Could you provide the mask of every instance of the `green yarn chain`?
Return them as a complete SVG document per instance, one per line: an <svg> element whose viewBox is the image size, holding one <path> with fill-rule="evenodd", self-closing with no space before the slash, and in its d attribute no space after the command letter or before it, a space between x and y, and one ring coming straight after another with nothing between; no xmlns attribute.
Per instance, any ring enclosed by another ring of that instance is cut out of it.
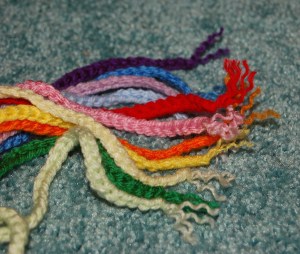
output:
<svg viewBox="0 0 300 254"><path fill-rule="evenodd" d="M57 139L57 137L49 137L42 140L41 139L37 139L29 142L21 146L13 148L7 152L0 156L0 179L7 173L15 167L19 166L36 158L48 154L50 150L54 145Z"/></svg>
<svg viewBox="0 0 300 254"><path fill-rule="evenodd" d="M102 157L102 163L108 178L117 188L127 193L138 197L147 199L160 198L164 199L167 202L175 204L180 204L186 201L190 201L193 205L197 205L204 203L213 208L219 208L219 203L212 201L206 201L197 195L192 193L183 194L173 191L168 191L162 187L152 186L147 185L127 174L118 166L116 165L114 160L110 156L100 142L98 141L99 150ZM54 145L58 137L48 137L48 138L33 140L21 146L12 149L1 156L0 163L0 179L7 173L15 167L19 166L36 158L48 154L50 150ZM189 207L185 207L184 212L194 212L200 217L207 211L203 208L195 211Z"/></svg>

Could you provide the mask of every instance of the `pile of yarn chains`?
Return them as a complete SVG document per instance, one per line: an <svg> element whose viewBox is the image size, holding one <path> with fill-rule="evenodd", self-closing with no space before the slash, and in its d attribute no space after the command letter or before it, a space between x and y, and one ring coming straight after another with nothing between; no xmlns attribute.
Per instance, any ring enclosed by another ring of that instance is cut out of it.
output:
<svg viewBox="0 0 300 254"><path fill-rule="evenodd" d="M192 221L201 224L207 223L213 225L220 208L220 203L226 199L223 195L218 194L214 186L208 182L216 179L222 187L228 187L235 178L231 173L201 168L209 166L212 159L232 149L236 150L241 147L251 147L252 143L246 139L253 121L274 117L278 118L279 114L272 110L261 112L250 112L254 104L254 100L260 92L260 87L254 88L255 72L251 71L246 61L224 59L225 78L223 86L215 86L210 93L195 92L180 78L169 72L173 70L189 70L229 54L227 49L219 49L215 53L202 56L222 37L223 28L218 32L211 34L194 52L190 58L159 59L155 60L143 57L107 59L75 70L66 74L51 85L40 81L28 81L12 86L0 86L0 177L8 176L10 171L25 163L41 156L48 155L46 162L35 179L33 194L33 207L29 215L23 216L13 209L5 207L0 207L0 242L8 242L8 253L24 253L30 231L38 225L47 211L49 190L52 181L66 159L70 151L79 146L84 157L87 178L91 187L100 197L120 207L136 208L144 211L160 209L175 220L175 227L185 240L193 244L197 241L193 234ZM153 150L145 147L141 147L113 134L110 128L148 136L180 138L176 144L166 149ZM166 189L185 181L195 184L199 193L182 193ZM205 199L198 194L208 189L212 195L211 201ZM144 171L164 173L150 174ZM189 154L196 151L196 155Z"/></svg>

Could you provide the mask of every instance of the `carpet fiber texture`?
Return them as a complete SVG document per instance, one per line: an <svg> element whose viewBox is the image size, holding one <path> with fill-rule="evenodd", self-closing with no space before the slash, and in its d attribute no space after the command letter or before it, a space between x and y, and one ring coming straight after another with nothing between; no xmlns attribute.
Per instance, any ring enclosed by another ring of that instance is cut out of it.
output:
<svg viewBox="0 0 300 254"><path fill-rule="evenodd" d="M231 153L223 160L214 160L211 167L231 172L237 176L235 183L223 192L229 199L224 203L215 227L195 225L195 234L199 243L194 246L185 243L173 227L173 221L160 212L143 213L137 210L116 208L96 196L90 189L84 175L83 157L77 150L71 154L50 188L49 210L43 222L32 232L26 253L300 253L300 189L299 158L300 122L299 118L300 90L300 0L255 1L235 0L226 1L208 0L204 1L190 0L155 1L121 0L94 1L48 0L35 1L23 0L0 0L0 84L12 84L30 79L52 82L68 71L97 60L112 57L141 56L156 57L189 56L201 40L221 26L225 28L224 40L219 45L231 48L231 58L248 59L251 68L257 70L256 85L261 86L263 92L255 109L273 108L282 115L282 119L254 125L250 138L255 144L254 148ZM33 179L47 158L43 157L26 164L15 170L0 181L0 206L10 206L25 214L31 210ZM223 60L218 60L188 72L174 72L187 81L192 88L199 91L207 91L224 80ZM134 142L147 147L166 147L174 141L118 133ZM188 184L181 184L177 189L181 191L196 191ZM0 253L5 253L7 245L0 245Z"/></svg>

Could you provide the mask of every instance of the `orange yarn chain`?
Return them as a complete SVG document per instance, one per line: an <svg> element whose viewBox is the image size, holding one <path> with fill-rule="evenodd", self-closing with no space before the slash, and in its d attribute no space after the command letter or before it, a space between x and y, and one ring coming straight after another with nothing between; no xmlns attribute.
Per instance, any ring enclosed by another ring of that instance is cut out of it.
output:
<svg viewBox="0 0 300 254"><path fill-rule="evenodd" d="M132 150L148 159L152 160L159 159L163 159L168 158L174 156L178 156L184 153L188 153L195 150L210 146L216 143L221 137L216 136L202 135L204 136L199 136L189 139L183 141L176 145L172 146L169 149L153 150L136 146L131 144L126 140L119 138L119 141L126 147L131 150ZM14 121L8 121L0 124L0 132L16 131L23 131L38 135L57 136L61 136L67 129L47 124L42 124L38 122L34 121L24 120L16 120Z"/></svg>

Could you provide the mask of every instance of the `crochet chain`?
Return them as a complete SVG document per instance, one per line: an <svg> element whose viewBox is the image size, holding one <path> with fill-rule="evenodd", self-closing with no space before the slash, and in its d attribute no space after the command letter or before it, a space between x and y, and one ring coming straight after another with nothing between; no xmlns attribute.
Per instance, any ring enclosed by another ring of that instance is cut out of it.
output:
<svg viewBox="0 0 300 254"><path fill-rule="evenodd" d="M111 76L105 79L90 81L91 82L80 83L75 86L72 86L64 90L66 92L78 95L89 95L107 91L115 89L132 87L130 88L138 88L149 89L166 95L173 96L179 93L178 91L162 82L152 77L130 76Z"/></svg>
<svg viewBox="0 0 300 254"><path fill-rule="evenodd" d="M135 179L131 176L123 171L120 167L118 167L102 145L98 141L98 147L101 154L102 158L106 158L102 162L107 175L111 182L116 185L120 189L127 192L127 193L134 194L134 190L140 198L141 197L149 199L167 196L169 202L173 203L176 202L182 203L188 200L184 195L176 192L167 192L164 188L151 186L145 184L140 181ZM15 160L15 167L40 156L48 154L50 150L54 145L57 138L48 138L41 140L35 140L14 149L4 155L1 161L1 175L3 170L12 169L11 165L10 160ZM200 203L205 201L200 199L200 197L191 193L190 195L186 197L193 197L194 202L198 201ZM214 207L215 203L211 201L210 206ZM30 154L30 158L25 157L27 153ZM165 193L169 193L168 195Z"/></svg>
<svg viewBox="0 0 300 254"><path fill-rule="evenodd" d="M216 143L220 139L218 136L212 137L214 136L203 135L205 136L197 136L193 138L184 140L177 144L166 149L153 150L133 145L124 139L118 138L122 145L142 156L150 160L163 159L168 158L174 156L178 156L184 153L188 153L194 150L198 150L205 147L208 147ZM4 140L0 145L0 153L27 142L32 139L31 135L26 133L19 133L15 134L13 131L13 135ZM32 128L30 132L38 135L42 135L34 128L40 125L42 129L45 125L41 124L37 122L32 122ZM46 125L49 128L49 132L47 135L53 134L51 130L55 131L56 126ZM61 129L62 135L66 130ZM19 121L16 122L21 125ZM19 129L24 130L23 127ZM53 135L55 136L59 136L61 135ZM2 131L1 127L0 131Z"/></svg>
<svg viewBox="0 0 300 254"><path fill-rule="evenodd" d="M106 60L102 60L80 68L78 68L64 75L52 84L54 87L60 90L62 90L75 85L81 82L89 81L106 72L113 71L117 69L129 67L148 66L153 66L165 69L170 71L173 70L186 70L195 68L199 65L203 65L209 62L210 60L217 59L226 55L229 53L229 49L218 49L214 54L209 54L203 58L201 57L203 53L215 44L216 41L222 36L224 28L221 28L219 32L214 33L208 36L207 40L203 41L195 50L191 57L187 59L183 58L165 59L152 59L144 57L115 58L108 59Z"/></svg>
<svg viewBox="0 0 300 254"><path fill-rule="evenodd" d="M84 113L93 117L96 121L100 122L106 126L139 134L143 134L148 136L171 137L180 135L199 134L205 131L213 135L219 135L226 139L232 139L237 132L237 127L242 124L243 118L238 111L236 112L229 108L225 117L218 113L213 117L201 116L190 119L175 120L167 121L151 120L149 121L136 119L132 117L125 116L122 114L96 109L86 107L68 100L62 96L60 92L56 90L52 87L42 82L37 82L30 81L17 85L24 89L29 89L67 108L72 109L75 111ZM215 121L216 119L229 120L228 124L221 121ZM217 128L218 124L222 126L222 128Z"/></svg>
<svg viewBox="0 0 300 254"><path fill-rule="evenodd" d="M214 171L193 171L189 169L185 168L177 171L173 174L161 176L150 176L145 174L141 171L136 174L139 181L152 186L171 186L187 180L200 180L206 183L213 179L217 179L221 185L225 187L234 179L231 175L227 173L225 174ZM18 147L14 147L12 148L1 156L0 165L1 170L0 173L0 178L5 174L14 168L37 157L47 154L51 146L53 146L57 138L58 137L50 137L42 140L38 139L33 140L27 143L22 144Z"/></svg>
<svg viewBox="0 0 300 254"><path fill-rule="evenodd" d="M148 125L155 124L159 126L169 126L175 128L176 124L173 123L178 123L182 125L186 125L187 133L199 133L206 132L213 135L218 135L223 138L227 140L231 139L236 135L238 131L238 127L242 124L243 118L237 111L233 111L232 108L228 108L226 117L221 114L217 113L212 117L197 117L188 121L186 120L179 120L160 122L162 121L154 121L148 122ZM0 116L0 125L5 121L12 121L16 120L25 121L26 119L30 119L26 121L37 121L42 124L48 123L49 125L56 126L66 129L72 127L72 124L68 123L62 123L60 119L53 117L49 114L45 114L35 107L30 105L19 105L15 106L8 106L5 108L0 110L2 118ZM97 115L92 113L97 111L92 111L90 115L95 117L94 119L98 120ZM126 125L123 125L122 128L126 129ZM175 134L179 132L175 130ZM137 132L139 130L134 130Z"/></svg>
<svg viewBox="0 0 300 254"><path fill-rule="evenodd" d="M210 149L207 154L191 156L174 156L164 159L157 159L154 161L149 160L139 155L127 148L127 152L136 163L139 168L143 169L147 169L151 171L162 170L169 170L171 169L188 167L205 166L209 165L211 159L232 147L232 144L227 144L223 145L219 145L214 148ZM44 113L37 108L33 106L21 105L16 106L9 106L5 108L0 110L0 115L3 115L3 116L0 122L6 118L10 121L17 118L20 119L24 119L29 118L33 121L43 124L48 123L49 127L52 125L57 127L64 128L70 128L74 126L73 124L67 123L56 117L54 117L48 113ZM9 115L5 115L6 112L9 112ZM4 114L1 111L5 111Z"/></svg>

